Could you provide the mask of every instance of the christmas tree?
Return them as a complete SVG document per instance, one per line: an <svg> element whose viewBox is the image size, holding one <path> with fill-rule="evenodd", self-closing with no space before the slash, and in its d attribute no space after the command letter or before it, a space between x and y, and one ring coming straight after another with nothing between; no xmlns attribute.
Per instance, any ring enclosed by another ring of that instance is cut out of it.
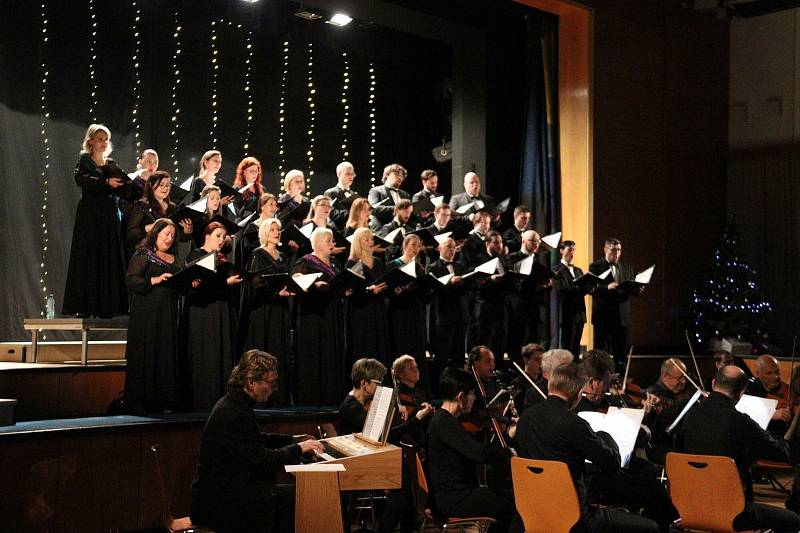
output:
<svg viewBox="0 0 800 533"><path fill-rule="evenodd" d="M732 219L723 232L720 244L714 253L714 266L703 287L694 291L690 308L692 319L694 340L704 346L709 346L715 341L728 337L753 344L753 352L760 353L767 340L766 325L767 319L772 310L772 304L765 299L761 293L756 271L748 264L739 248L740 240L735 224Z"/></svg>

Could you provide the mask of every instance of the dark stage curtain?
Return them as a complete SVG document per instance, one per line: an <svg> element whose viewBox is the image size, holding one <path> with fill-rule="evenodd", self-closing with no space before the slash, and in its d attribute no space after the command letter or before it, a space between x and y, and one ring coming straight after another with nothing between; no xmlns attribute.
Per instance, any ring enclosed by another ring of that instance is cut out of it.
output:
<svg viewBox="0 0 800 533"><path fill-rule="evenodd" d="M558 132L558 83L557 79L558 65L558 17L537 11L530 11L526 16L527 36L526 59L526 85L524 139L521 170L520 203L530 206L533 212L532 226L544 236L561 229L560 198L560 174ZM549 317L551 345L556 347L558 330L555 321L555 298L551 297L548 313ZM551 252L548 260L553 263L559 260L558 252Z"/></svg>
<svg viewBox="0 0 800 533"><path fill-rule="evenodd" d="M741 249L758 275L763 295L774 304L774 310L768 321L769 342L783 348L785 356L790 353L793 336L798 335L800 286L795 282L800 265L800 223L797 214L800 209L800 145L732 151L729 157L727 187L727 213L734 218L742 239ZM708 257L712 256L714 250L708 249Z"/></svg>

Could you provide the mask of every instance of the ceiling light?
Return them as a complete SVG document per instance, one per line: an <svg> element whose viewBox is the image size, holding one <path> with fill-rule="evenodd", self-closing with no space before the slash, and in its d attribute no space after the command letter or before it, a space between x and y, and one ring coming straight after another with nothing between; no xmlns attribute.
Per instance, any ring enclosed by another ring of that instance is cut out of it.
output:
<svg viewBox="0 0 800 533"><path fill-rule="evenodd" d="M294 16L310 21L321 19L322 17L321 15L314 12L302 9L294 13Z"/></svg>
<svg viewBox="0 0 800 533"><path fill-rule="evenodd" d="M352 21L351 17L345 14L341 13L335 13L326 23L335 25L340 27L344 26L348 24Z"/></svg>

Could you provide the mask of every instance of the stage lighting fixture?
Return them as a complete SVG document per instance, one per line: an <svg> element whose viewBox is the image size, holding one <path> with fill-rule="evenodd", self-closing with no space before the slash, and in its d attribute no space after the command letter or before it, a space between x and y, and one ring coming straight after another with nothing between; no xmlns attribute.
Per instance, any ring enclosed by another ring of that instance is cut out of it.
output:
<svg viewBox="0 0 800 533"><path fill-rule="evenodd" d="M303 8L294 13L294 16L301 18L308 21L312 21L317 20L322 18L322 15L308 10Z"/></svg>
<svg viewBox="0 0 800 533"><path fill-rule="evenodd" d="M249 3L253 4L258 2L260 0L241 0L244 1L245 3Z"/></svg>
<svg viewBox="0 0 800 533"><path fill-rule="evenodd" d="M341 13L335 13L326 23L334 25L340 27L342 27L348 24L352 21L351 17L345 14Z"/></svg>

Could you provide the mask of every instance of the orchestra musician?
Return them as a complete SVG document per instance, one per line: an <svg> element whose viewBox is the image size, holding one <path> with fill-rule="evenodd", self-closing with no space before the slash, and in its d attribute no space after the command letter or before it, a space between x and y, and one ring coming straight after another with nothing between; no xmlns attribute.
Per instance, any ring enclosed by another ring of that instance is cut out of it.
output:
<svg viewBox="0 0 800 533"><path fill-rule="evenodd" d="M718 350L713 353L713 357L715 368L715 373L724 366L735 365L736 363L734 356L729 352L725 350ZM706 390L711 390L714 377L713 375L706 378L704 385Z"/></svg>
<svg viewBox="0 0 800 533"><path fill-rule="evenodd" d="M627 354L629 345L630 297L640 295L643 287L626 286L624 282L633 280L634 274L631 266L620 261L622 253L622 244L619 239L611 237L606 239L604 245L604 257L592 263L589 267L589 271L599 276L611 268L611 282L606 285L600 284L595 288L592 294L592 323L594 327L594 347L607 351L619 360Z"/></svg>
<svg viewBox="0 0 800 533"><path fill-rule="evenodd" d="M455 261L456 242L449 237L441 242L438 247L439 259L430 264L427 271L437 277L453 274L449 284L433 294L432 310L434 317L435 358L434 383L438 383L438 377L445 368L450 367L463 368L465 351L465 328L467 321L467 315L465 307L465 284L462 280L462 276L466 273L466 268L462 263Z"/></svg>
<svg viewBox="0 0 800 533"><path fill-rule="evenodd" d="M513 253L519 251L522 246L522 239L523 233L527 230L531 220L532 215L529 207L524 205L520 205L514 208L513 215L513 225L503 233L503 239L509 253Z"/></svg>
<svg viewBox="0 0 800 533"><path fill-rule="evenodd" d="M559 243L558 248L561 260L553 269L555 275L554 284L558 300L559 347L570 350L577 357L580 353L580 343L586 319L585 295L588 293L573 281L583 275L583 271L573 263L576 243L570 240L564 240Z"/></svg>
<svg viewBox="0 0 800 533"><path fill-rule="evenodd" d="M648 457L657 464L664 464L666 453L672 450L674 446L672 438L666 431L678 416L686 403L695 391L693 388L687 387L686 366L682 361L676 358L668 358L661 364L659 380L645 389L645 395L650 394L652 409L643 423L651 429L651 447L647 451Z"/></svg>
<svg viewBox="0 0 800 533"><path fill-rule="evenodd" d="M353 387L339 407L339 430L341 434L360 433L364 426L372 399L378 386L382 384L386 373L386 367L375 359L361 358L354 363L351 372L351 379ZM415 530L416 522L416 511L413 504L412 486L404 474L401 489L389 491L386 504L381 517L379 531L383 533L392 533L399 524L400 533L409 533ZM388 439L391 443L408 442L407 437L424 431L423 422L434 409L428 404L423 408L411 415L404 406L393 420Z"/></svg>
<svg viewBox="0 0 800 533"><path fill-rule="evenodd" d="M279 378L276 359L267 353L251 349L242 356L227 381L227 392L214 406L203 429L199 459L193 480L189 515L193 523L210 527L221 533L281 533L294 530L294 485L277 485L275 474L285 465L298 463L302 454L324 451L321 443L312 439L295 442L292 436L262 433L253 410L256 403L265 403L276 389Z"/></svg>
<svg viewBox="0 0 800 533"><path fill-rule="evenodd" d="M548 382L547 399L525 410L518 423L516 442L520 457L565 462L569 469L579 499L581 512L580 524L587 532L659 532L659 524L648 518L632 513L621 512L608 507L598 509L590 506L587 478L587 459L592 462L592 467L613 476L619 472L621 461L618 446L608 433L593 431L587 422L578 416L573 410L580 398L581 391L585 384L585 376L579 367L570 360L567 364L554 368Z"/></svg>
<svg viewBox="0 0 800 533"><path fill-rule="evenodd" d="M391 364L392 355L389 326L384 292L387 287L385 283L375 283L385 272L384 262L379 258L374 256L374 242L372 231L363 226L355 231L348 260L344 268L350 268L359 263L363 266L364 285L356 290L348 300L348 360L354 360L371 354L385 365ZM360 198L355 201L367 203L366 199Z"/></svg>
<svg viewBox="0 0 800 533"><path fill-rule="evenodd" d="M368 199L373 208L372 213L372 217L371 228L377 232L381 227L390 222L394 214L394 206L403 199L410 200L410 195L404 190L400 188L407 175L406 169L398 164L390 164L384 168L382 179L382 185L374 187L368 192Z"/></svg>
<svg viewBox="0 0 800 533"><path fill-rule="evenodd" d="M542 373L541 377L536 383L543 392L547 393L548 383L553 371L557 368L572 362L574 358L572 353L563 349L552 349L545 352L542 357L541 368ZM537 404L545 399L532 387L527 390L525 397L524 408L526 410L531 406Z"/></svg>
<svg viewBox="0 0 800 533"><path fill-rule="evenodd" d="M210 410L223 393L225 380L234 364L233 360L234 334L234 312L231 305L232 297L230 288L241 283L242 279L237 273L226 277L216 276L194 283L187 297L188 317L188 355L190 370L192 406L194 410L203 411ZM210 253L216 254L217 263L223 263L227 261L222 249L226 241L227 233L224 225L218 222L210 222L203 231L204 241L202 246L191 251L187 257L187 263L194 261Z"/></svg>
<svg viewBox="0 0 800 533"><path fill-rule="evenodd" d="M641 509L643 515L657 522L663 531L668 531L670 525L678 516L664 487L658 479L662 469L648 460L632 455L628 465L624 468L612 471L603 471L591 465L587 465L589 501L610 505L620 505L628 508L635 512ZM582 397L575 409L576 413L586 411L606 413L611 406L620 407L628 407L624 400L613 394L609 397L609 392L612 375L614 371L614 361L608 353L600 350L591 350L584 354L579 366L586 380L582 393ZM637 448L649 439L649 429L642 425L637 443ZM646 401L643 405L646 413L650 406Z"/></svg>
<svg viewBox="0 0 800 533"><path fill-rule="evenodd" d="M419 368L414 358L406 354L395 359L391 368L398 390L398 395L400 402L406 409L409 417L414 416L419 412L432 407L427 400L427 396L424 390L416 385L419 383L420 375ZM417 442L424 447L424 434L423 439ZM426 420L426 415L421 418Z"/></svg>
<svg viewBox="0 0 800 533"><path fill-rule="evenodd" d="M295 370L297 378L292 380L296 385L295 403L309 405L336 405L341 392L345 387L347 372L345 350L344 307L342 295L330 290L329 282L339 272L332 260L332 254L335 247L331 229L318 226L311 234L312 252L298 259L290 271L295 275L322 273L306 292L297 294L297 304L295 346ZM327 204L328 198L322 197Z"/></svg>
<svg viewBox="0 0 800 533"><path fill-rule="evenodd" d="M288 274L289 266L286 257L279 250L281 223L276 217L262 221L258 227L258 235L261 246L254 250L248 264L247 271L263 273L253 277L244 285L239 325L245 348L263 350L273 355L278 360L277 367L280 377L279 388L271 397L272 405L280 405L288 401L290 372L288 361L291 353L291 326L290 297L294 295L284 286L272 286L265 282L263 274Z"/></svg>
<svg viewBox="0 0 800 533"><path fill-rule="evenodd" d="M521 348L521 357L525 374L538 386L545 392L547 388L546 381L543 380L542 371L542 363L545 350L541 344L533 343L529 343ZM525 377L520 375L515 377L511 383L515 392L514 401L516 409L519 413L523 412L525 405L525 400L528 390L533 388L530 383Z"/></svg>
<svg viewBox="0 0 800 533"><path fill-rule="evenodd" d="M747 377L741 369L733 365L727 365L717 371L711 393L707 399L689 411L682 426L686 453L727 456L735 461L744 489L746 502L744 511L734 519L733 526L736 531L749 530L771 529L777 532L797 532L800 528L800 516L789 510L754 502L750 466L755 460L763 459L787 463L789 459L789 447L786 441L762 429L748 416L736 410L735 405L744 393L747 385Z"/></svg>
<svg viewBox="0 0 800 533"><path fill-rule="evenodd" d="M248 189L241 193L241 197L234 202L236 210L237 222L244 219L257 210L259 199L264 192L262 182L262 167L260 161L254 157L245 157L237 166L233 186L238 190L242 188L246 185L250 185Z"/></svg>
<svg viewBox="0 0 800 533"><path fill-rule="evenodd" d="M128 310L127 292L124 278L125 268L121 241L117 206L121 198L126 198L129 190L118 177L112 177L108 172L116 167L116 163L108 157L112 150L110 129L101 124L92 124L87 129L74 174L75 183L83 190L77 208L65 286L62 313L66 315L88 316L106 318L126 314Z"/></svg>
<svg viewBox="0 0 800 533"><path fill-rule="evenodd" d="M476 396L476 384L471 374L462 369L448 368L442 374L439 385L439 391L444 403L433 415L428 427L428 463L430 471L431 496L440 512L446 517L488 516L497 520L489 532L522 531L521 520L517 514L512 493L508 490L479 486L477 465L489 464L508 470L512 450L493 444L486 445L475 439L459 422L461 415L472 411Z"/></svg>
<svg viewBox="0 0 800 533"><path fill-rule="evenodd" d="M349 209L342 203L353 195L359 194L351 188L356 175L353 165L349 162L343 161L336 166L337 185L324 191L324 195L331 200L332 208L330 215L330 220L335 227L341 232L345 232L345 223L348 221Z"/></svg>

